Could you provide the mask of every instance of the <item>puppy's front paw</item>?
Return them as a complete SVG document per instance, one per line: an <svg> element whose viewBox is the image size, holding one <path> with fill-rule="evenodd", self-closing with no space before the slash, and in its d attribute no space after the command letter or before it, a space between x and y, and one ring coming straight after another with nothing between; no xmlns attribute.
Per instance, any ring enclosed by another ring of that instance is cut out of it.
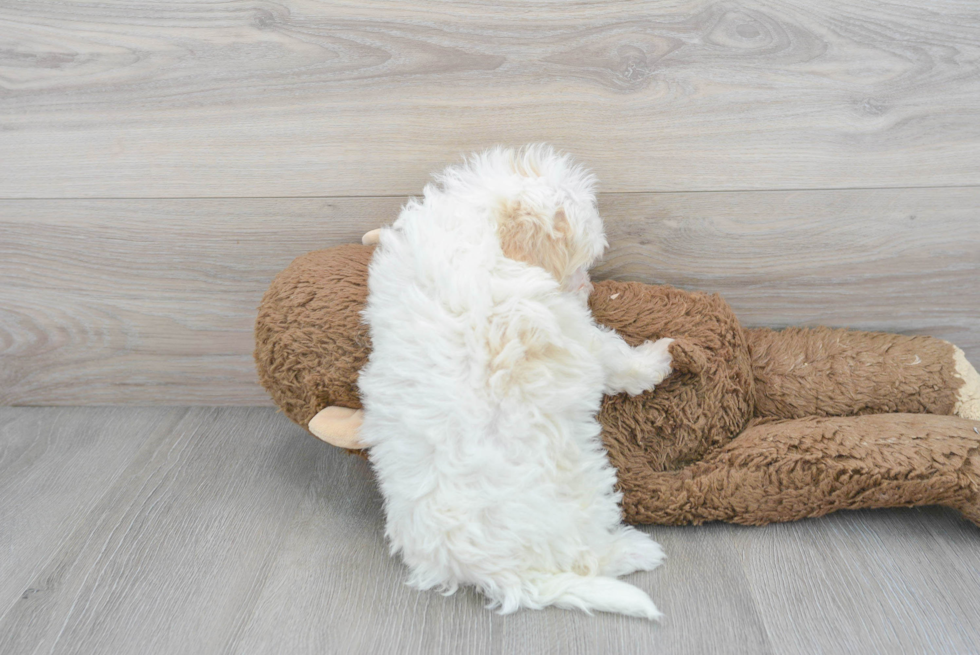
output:
<svg viewBox="0 0 980 655"><path fill-rule="evenodd" d="M654 342L646 341L634 350L642 356L644 366L648 368L650 375L655 376L659 375L654 384L661 382L671 371L671 356L669 350L670 345L675 340L671 338L662 338Z"/></svg>
<svg viewBox="0 0 980 655"><path fill-rule="evenodd" d="M637 347L631 347L617 335L618 342L615 349L611 348L603 355L607 358L603 361L607 376L604 389L607 394L625 393L635 396L652 389L672 373L672 357L668 348L674 340L669 338L660 339L655 342L648 341Z"/></svg>
<svg viewBox="0 0 980 655"><path fill-rule="evenodd" d="M662 382L672 371L671 363L672 359L668 349L673 339L663 338L654 342L648 341L633 349L636 384L633 389L627 389L628 394L635 395L651 389Z"/></svg>

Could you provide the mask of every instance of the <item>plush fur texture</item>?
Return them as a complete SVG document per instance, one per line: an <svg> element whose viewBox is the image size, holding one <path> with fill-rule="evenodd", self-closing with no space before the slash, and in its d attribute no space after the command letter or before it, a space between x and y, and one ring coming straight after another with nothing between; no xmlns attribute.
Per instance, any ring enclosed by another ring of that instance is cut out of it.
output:
<svg viewBox="0 0 980 655"><path fill-rule="evenodd" d="M255 328L256 349L254 353L260 380L278 407L291 419L306 428L310 421L321 409L331 406L360 409L362 405L356 383L359 372L367 362L371 347L367 326L361 318L367 299L367 270L374 248L351 244L311 253L298 258L275 278L264 296L258 312Z"/></svg>
<svg viewBox="0 0 980 655"><path fill-rule="evenodd" d="M599 417L605 446L619 478L624 516L631 523L687 524L718 520L754 524L788 521L843 509L939 504L953 507L980 525L980 416L977 412L980 378L959 349L940 339L822 328L744 329L721 297L663 286L609 281L596 282L590 301L595 319L635 343L663 332L677 338L671 345L674 373L653 391L640 396L606 395ZM255 355L261 381L285 414L304 429L319 410L329 406L362 407L355 383L371 349L366 327L358 322L366 297L367 270L374 248L347 244L302 255L272 282L258 313Z"/></svg>
<svg viewBox="0 0 980 655"><path fill-rule="evenodd" d="M749 524L794 520L842 509L937 504L952 506L975 522L980 515L979 423L960 412L969 407L959 401L974 370L950 343L934 338L823 328L741 329L730 307L720 297L657 286L609 281L598 283L590 300L595 317L634 343L671 333L674 374L649 395L606 397L600 414L604 443L618 474L626 520L635 523L679 524L721 520Z"/></svg>
<svg viewBox="0 0 980 655"><path fill-rule="evenodd" d="M400 553L411 570L410 585L452 592L460 585L477 585L502 612L549 606L616 612L653 619L660 615L646 594L614 577L660 565L662 549L644 534L622 524L615 474L602 447L597 414L604 392L640 394L670 374L669 339L630 347L614 332L596 325L588 309L588 269L607 245L588 174L547 147L521 150L494 149L446 170L383 231L369 269L367 306L364 314L374 348L358 381L365 412L361 434L385 499L386 531L393 553Z"/></svg>

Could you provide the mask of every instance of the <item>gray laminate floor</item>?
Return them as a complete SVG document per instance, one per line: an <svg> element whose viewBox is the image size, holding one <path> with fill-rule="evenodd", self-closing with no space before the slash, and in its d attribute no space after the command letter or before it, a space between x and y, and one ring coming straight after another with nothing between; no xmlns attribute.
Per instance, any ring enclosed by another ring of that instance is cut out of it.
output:
<svg viewBox="0 0 980 655"><path fill-rule="evenodd" d="M646 528L664 545L670 561L658 571L631 576L631 581L649 592L667 616L661 625L607 614L594 616L555 610L499 616L484 609L477 594L466 592L449 597L407 589L402 565L386 554L379 497L366 462L316 441L271 409L257 408L1 408L0 417L0 653L545 653L712 653L923 652L968 653L980 651L980 530L946 510L855 511L797 523L756 528L721 525Z"/></svg>

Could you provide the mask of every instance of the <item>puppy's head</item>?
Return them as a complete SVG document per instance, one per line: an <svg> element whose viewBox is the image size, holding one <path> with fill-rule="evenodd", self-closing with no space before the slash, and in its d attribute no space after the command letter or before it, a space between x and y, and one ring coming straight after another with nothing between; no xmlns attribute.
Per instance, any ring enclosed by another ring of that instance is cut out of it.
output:
<svg viewBox="0 0 980 655"><path fill-rule="evenodd" d="M498 212L497 230L502 250L505 257L543 268L557 280L565 291L588 294L591 288L587 271L604 250L606 243L599 223L598 227L591 225L592 221L573 223L565 207L541 209L525 207L521 202L511 202L502 206Z"/></svg>
<svg viewBox="0 0 980 655"><path fill-rule="evenodd" d="M546 269L561 285L563 290L587 297L591 289L587 271L601 255L607 244L593 193L593 178L587 171L571 163L568 157L556 153L550 148L537 146L517 151L503 151L503 162L518 180L507 188L513 192L500 196L494 212L497 234L505 257Z"/></svg>

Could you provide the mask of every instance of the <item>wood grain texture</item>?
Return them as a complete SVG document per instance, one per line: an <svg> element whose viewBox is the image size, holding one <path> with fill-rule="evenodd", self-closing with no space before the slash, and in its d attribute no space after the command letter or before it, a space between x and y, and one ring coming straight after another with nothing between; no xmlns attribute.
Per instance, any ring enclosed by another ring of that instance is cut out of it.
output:
<svg viewBox="0 0 980 655"><path fill-rule="evenodd" d="M732 305L744 326L825 325L938 336L960 345L972 361L980 363L980 188L813 192L611 195L600 205L607 219L610 248L594 276L669 284L685 289L718 292Z"/></svg>
<svg viewBox="0 0 980 655"><path fill-rule="evenodd" d="M501 616L486 610L482 598L468 590L449 597L408 589L403 565L386 553L379 496L367 462L316 441L269 408L0 408L0 435L17 443L30 443L43 433L50 444L31 457L3 458L3 473L25 480L62 475L64 486L48 485L15 496L18 511L54 521L64 513L65 494L103 457L108 463L83 494L97 502L72 505L79 515L47 549L28 577L0 577L0 652L101 653L380 653L403 654L658 653L975 652L980 646L977 528L948 511L935 509L848 512L803 522L758 528L727 525L646 528L664 546L669 558L662 569L628 578L650 593L667 615L662 625L605 614L592 616L555 609ZM18 530L4 549L21 562L32 556L38 539Z"/></svg>
<svg viewBox="0 0 980 655"><path fill-rule="evenodd" d="M312 439L281 438L283 419L269 410L253 409L229 413L213 409L186 410L181 420L145 443L116 481L106 485L99 501L31 579L29 586L36 591L4 607L0 623L0 652L125 653L216 653L234 634L261 584L263 574L311 475ZM156 421L165 420L172 409L123 411L123 424L102 425L114 442L96 451L122 446ZM105 410L72 409L79 424L88 429L101 425ZM41 512L48 499L41 493L34 506ZM67 463L64 472L71 473L75 465Z"/></svg>
<svg viewBox="0 0 980 655"><path fill-rule="evenodd" d="M316 199L0 201L0 404L266 404L267 396L258 385L251 356L255 310L269 281L295 257L310 250L358 240L363 231L394 220L403 198ZM980 355L980 188L659 194L605 194L599 199L612 245L596 276L672 284L681 288L722 293L747 326L828 325L935 335L959 344L975 363Z"/></svg>
<svg viewBox="0 0 980 655"><path fill-rule="evenodd" d="M234 651L270 653L443 653L476 654L569 653L773 653L735 552L727 541L709 538L712 528L694 528L685 535L663 528L652 531L670 551L671 567L626 578L649 593L668 616L663 626L610 614L587 615L553 609L500 616L484 609L486 600L470 589L447 598L435 593L417 593L404 585L407 572L400 562L389 557L384 539L381 499L366 461L328 448L318 454L317 473L276 562L270 569L265 586ZM319 566L319 574L310 575L310 566ZM308 617L331 617L312 622Z"/></svg>
<svg viewBox="0 0 980 655"><path fill-rule="evenodd" d="M252 332L257 306L271 279L298 255L313 249L357 241L364 232L396 216L401 199L339 200L226 200L0 202L0 404L109 404L134 403L249 404L270 402L258 383L251 355L254 345Z"/></svg>
<svg viewBox="0 0 980 655"><path fill-rule="evenodd" d="M168 1L69 3L50 0L7 0L0 13L0 198L403 195L416 192L430 173L466 152L496 143L549 141L571 151L596 170L606 192L974 185L980 183L980 7L971 0L937 0L926 7L913 0L811 3L807 0L718 2L707 0L522 3L361 0L330 2L306 0L175 3Z"/></svg>
<svg viewBox="0 0 980 655"><path fill-rule="evenodd" d="M957 543L966 544L976 553L980 531L967 525L952 512L929 507L922 510L895 510L843 512L816 520L769 526L764 534L735 530L728 534L740 554L749 582L776 652L932 652L971 653L980 651L980 633L974 628L976 615L980 614L980 597L975 593L960 594L950 579L963 576L977 584L977 556L963 558L955 549ZM833 631L812 622L815 616L825 616L834 627Z"/></svg>
<svg viewBox="0 0 980 655"><path fill-rule="evenodd" d="M50 556L58 549L93 509L106 490L114 484L145 441L156 438L173 428L185 410L175 409L140 415L139 420L104 408L91 410L82 424L77 422L78 412L67 409L41 413L22 408L0 411L0 553L0 612L19 598L26 600L45 589L31 586Z"/></svg>

